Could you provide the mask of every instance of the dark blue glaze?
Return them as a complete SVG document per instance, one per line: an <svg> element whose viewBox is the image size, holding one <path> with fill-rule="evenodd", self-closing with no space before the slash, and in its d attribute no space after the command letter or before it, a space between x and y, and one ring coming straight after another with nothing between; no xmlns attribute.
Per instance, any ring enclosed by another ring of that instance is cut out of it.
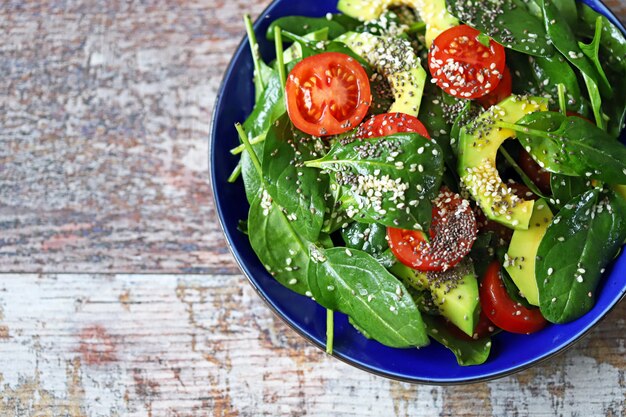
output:
<svg viewBox="0 0 626 417"><path fill-rule="evenodd" d="M593 309L583 317L569 324L551 326L533 335L520 335L501 333L494 337L491 356L485 364L478 366L460 367L451 352L435 342L423 349L394 349L366 339L352 328L344 315L336 312L334 356L355 366L379 375L411 382L438 384L453 384L473 382L495 378L524 369L566 348L586 333L616 305L626 292L626 254L623 253L606 274L598 293L598 299ZM247 218L248 207L241 180L234 184L228 184L227 179L239 159L228 152L239 143L233 126L237 122L243 122L252 109L254 96L252 80L253 66L247 43L241 42L227 70L216 101L209 150L212 185L219 219L234 256L252 285L273 310L295 330L316 345L323 348L325 339L325 310L310 299L296 294L278 284L265 270L250 247L247 236L237 231L238 220ZM336 0L299 1L277 0L270 5L256 23L255 27L263 58L267 61L273 58L273 43L265 40L264 34L270 22L276 18L289 15L323 16L328 12L336 12ZM623 26L600 1L586 0L587 4L606 16L624 32Z"/></svg>

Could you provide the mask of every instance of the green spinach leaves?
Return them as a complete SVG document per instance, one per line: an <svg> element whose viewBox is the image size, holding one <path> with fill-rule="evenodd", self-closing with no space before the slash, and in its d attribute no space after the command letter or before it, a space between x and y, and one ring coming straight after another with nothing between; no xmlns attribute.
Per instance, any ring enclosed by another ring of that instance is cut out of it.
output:
<svg viewBox="0 0 626 417"><path fill-rule="evenodd" d="M451 13L461 21L487 34L499 43L511 49L527 54L537 56L551 56L554 52L554 48L547 40L546 29L542 23L526 6L522 0L508 0L490 1L486 6L475 0L448 0L447 4Z"/></svg>
<svg viewBox="0 0 626 417"><path fill-rule="evenodd" d="M513 126L521 143L544 168L553 173L599 180L613 184L626 184L626 147L610 135L587 121L578 117L567 117L557 112L538 112L526 116Z"/></svg>
<svg viewBox="0 0 626 417"><path fill-rule="evenodd" d="M354 203L346 209L348 216L354 220L369 223L380 223L387 226L408 229L428 230L431 218L431 203L438 191L443 170L443 156L441 147L416 133L399 133L380 138L339 142L322 158L304 163L306 166L315 167L332 172L333 180L343 187L344 191L353 197Z"/></svg>
<svg viewBox="0 0 626 417"><path fill-rule="evenodd" d="M554 323L563 323L571 321L581 316L590 310L595 300L595 291L602 273L626 239L626 202L612 191L604 192L597 188L586 192L570 202L555 216L540 244L537 252L536 273L542 315L548 320Z"/></svg>
<svg viewBox="0 0 626 417"><path fill-rule="evenodd" d="M312 293L317 302L328 309L342 312L348 315L355 326L368 336L388 346L395 347L415 347L424 346L429 343L420 312L403 284L390 273L370 255L360 250L336 247L325 250L318 248L311 248L312 255L308 270L308 282Z"/></svg>

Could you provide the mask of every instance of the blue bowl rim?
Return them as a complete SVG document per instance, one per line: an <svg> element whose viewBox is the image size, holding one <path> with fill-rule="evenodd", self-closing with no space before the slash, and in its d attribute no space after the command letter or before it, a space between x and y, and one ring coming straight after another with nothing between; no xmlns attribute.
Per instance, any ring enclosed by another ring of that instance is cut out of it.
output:
<svg viewBox="0 0 626 417"><path fill-rule="evenodd" d="M223 210L216 192L217 186L214 171L213 159L217 126L216 117L221 107L221 98L224 93L226 82L233 72L235 60L244 52L248 35L244 35L235 50L224 73L215 99L210 126L210 133L208 150L209 166L209 175L214 206L216 210L219 224L223 234L226 238L227 245L237 264L254 290L276 316L307 341L325 353L325 345L317 341L296 323L281 313L275 303L264 294L257 285L243 261L238 250L234 245L231 235L224 224L223 215ZM407 377L389 372L382 371L355 360L337 352L333 352L331 356L347 364L371 374L405 383L441 386L467 385L491 381L515 374L547 361L570 349L607 317L612 310L626 297L626 288L624 288L613 304L609 306L572 339L538 358L519 365L483 376L475 377L440 379L432 379L413 377ZM603 10L598 12L608 18L626 36L626 30L621 22L612 11L602 0L592 0L601 5ZM272 9L279 0L272 0L253 23L253 29L257 30L261 19Z"/></svg>

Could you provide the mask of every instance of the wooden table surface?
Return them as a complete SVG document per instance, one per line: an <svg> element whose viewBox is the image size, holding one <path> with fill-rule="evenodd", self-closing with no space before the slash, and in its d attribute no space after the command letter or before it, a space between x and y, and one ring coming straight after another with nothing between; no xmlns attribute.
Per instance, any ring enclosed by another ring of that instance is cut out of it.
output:
<svg viewBox="0 0 626 417"><path fill-rule="evenodd" d="M208 180L207 142L211 111L223 71L243 33L242 13L259 14L269 0L20 1L6 0L0 3L0 271L0 416L382 416L558 415L569 416L626 416L626 303L622 303L591 334L569 351L527 371L492 382L456 387L417 386L375 377L332 358L308 344L272 314L247 283L228 250L217 223ZM612 0L611 7L626 21L626 1Z"/></svg>

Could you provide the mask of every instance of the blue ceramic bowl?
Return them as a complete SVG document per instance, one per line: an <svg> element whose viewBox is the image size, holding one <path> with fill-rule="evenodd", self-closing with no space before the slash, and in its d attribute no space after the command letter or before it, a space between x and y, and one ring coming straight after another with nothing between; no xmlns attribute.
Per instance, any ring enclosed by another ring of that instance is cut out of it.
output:
<svg viewBox="0 0 626 417"><path fill-rule="evenodd" d="M478 366L462 367L458 365L452 353L436 342L422 349L394 349L366 339L355 331L343 314L336 313L334 351L333 356L359 368L378 375L409 382L437 384L455 384L482 381L499 377L527 368L562 351L579 339L603 318L620 300L626 292L626 254L623 253L606 273L595 305L591 311L576 321L563 325L553 325L533 335L518 335L503 332L494 337L491 355L486 363ZM213 189L217 211L223 230L234 256L253 287L277 315L305 338L323 350L325 342L326 311L310 299L292 292L279 284L267 273L251 248L247 236L237 230L237 221L248 218L248 205L241 180L234 184L227 183L227 179L239 159L228 152L239 143L233 124L245 121L254 103L254 93L252 81L253 65L245 38L237 49L227 70L217 98L210 140L210 163ZM260 45L260 51L266 62L273 58L273 42L267 42L264 35L270 22L278 17L291 15L323 16L328 12L336 12L336 0L299 1L275 0L262 14L254 26ZM623 27L607 7L597 0L585 0L587 4L606 16L624 32Z"/></svg>

